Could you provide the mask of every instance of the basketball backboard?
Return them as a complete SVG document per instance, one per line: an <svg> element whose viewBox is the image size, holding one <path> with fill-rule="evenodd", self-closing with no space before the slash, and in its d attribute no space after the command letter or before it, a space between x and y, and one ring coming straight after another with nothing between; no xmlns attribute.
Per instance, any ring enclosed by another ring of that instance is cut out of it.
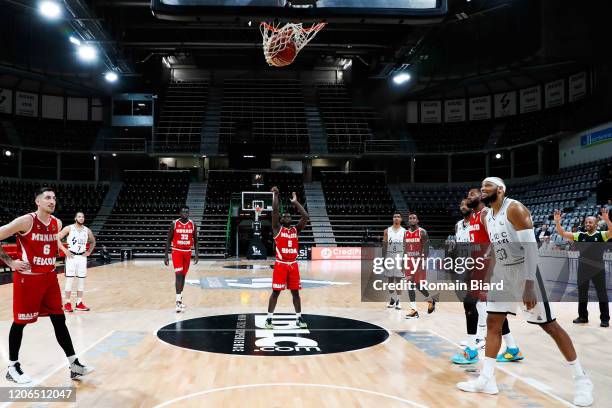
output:
<svg viewBox="0 0 612 408"><path fill-rule="evenodd" d="M258 21L270 20L275 18L298 21L321 21L345 23L416 23L420 21L426 21L428 17L439 17L447 13L447 0L296 0L292 1L284 0L152 0L151 7L154 15L159 18L176 20L197 21L217 21L242 19Z"/></svg>
<svg viewBox="0 0 612 408"><path fill-rule="evenodd" d="M242 211L255 211L255 207L259 207L264 211L272 211L273 192L263 192L243 191L242 194L241 207L242 205Z"/></svg>

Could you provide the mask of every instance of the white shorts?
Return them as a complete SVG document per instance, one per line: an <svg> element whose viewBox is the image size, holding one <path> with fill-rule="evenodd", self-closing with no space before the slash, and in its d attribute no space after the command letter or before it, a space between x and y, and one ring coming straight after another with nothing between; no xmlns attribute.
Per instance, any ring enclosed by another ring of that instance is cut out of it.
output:
<svg viewBox="0 0 612 408"><path fill-rule="evenodd" d="M536 281L534 286L537 302L535 307L528 311L523 303L522 296L525 283L524 275L525 269L524 263L508 266L496 265L491 278L491 283L504 282L504 291L490 290L487 299L487 312L492 313L515 314L520 313L527 322L535 324L543 324L551 322L555 320L556 316L548 299L540 273L538 271Z"/></svg>
<svg viewBox="0 0 612 408"><path fill-rule="evenodd" d="M405 277L405 272L404 274L403 268L397 268L397 264L393 266L395 267L388 269L385 268L383 272L383 276L387 278L401 278ZM403 257L403 253L398 253L400 254L389 254L388 257L395 260L398 255Z"/></svg>
<svg viewBox="0 0 612 408"><path fill-rule="evenodd" d="M65 273L65 277L72 277L85 278L87 275L87 257L82 255L75 255L71 258L66 258Z"/></svg>

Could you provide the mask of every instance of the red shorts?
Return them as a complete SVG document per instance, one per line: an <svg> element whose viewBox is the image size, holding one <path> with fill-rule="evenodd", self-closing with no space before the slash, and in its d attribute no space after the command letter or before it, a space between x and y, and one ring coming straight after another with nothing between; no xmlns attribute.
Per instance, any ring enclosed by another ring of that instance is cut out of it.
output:
<svg viewBox="0 0 612 408"><path fill-rule="evenodd" d="M290 264L275 262L274 266L272 284L272 289L275 290L285 290L283 289L297 290L301 289L300 277L298 263L296 262Z"/></svg>
<svg viewBox="0 0 612 408"><path fill-rule="evenodd" d="M471 286L471 281L477 281L482 284L484 282L489 282L489 275L490 261L484 260L484 267L480 269L475 268L470 271L469 282L467 283ZM481 301L487 301L487 290L481 290L468 290L468 296L475 298Z"/></svg>
<svg viewBox="0 0 612 408"><path fill-rule="evenodd" d="M51 314L64 314L61 293L56 273L52 272L39 275L27 275L15 272L13 274L13 311L15 323L24 324L32 323L36 322L39 316L47 316Z"/></svg>
<svg viewBox="0 0 612 408"><path fill-rule="evenodd" d="M426 280L427 279L427 275L425 270L419 267L413 275L410 270L405 270L405 272L406 280L411 281L417 283L419 283Z"/></svg>
<svg viewBox="0 0 612 408"><path fill-rule="evenodd" d="M181 274L184 276L186 275L189 269L191 258L191 250L182 251L180 250L172 250L172 262L175 274Z"/></svg>

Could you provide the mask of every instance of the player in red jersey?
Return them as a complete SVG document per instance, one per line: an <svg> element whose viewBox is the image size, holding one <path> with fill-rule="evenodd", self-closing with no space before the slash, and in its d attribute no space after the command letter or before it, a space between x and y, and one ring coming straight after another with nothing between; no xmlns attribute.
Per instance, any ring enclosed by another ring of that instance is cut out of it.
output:
<svg viewBox="0 0 612 408"><path fill-rule="evenodd" d="M184 288L185 280L191 261L192 248L195 248L194 264L197 264L199 260L198 247L198 238L197 227L193 221L189 217L189 206L183 206L180 211L180 217L172 222L169 229L164 254L164 263L167 267L169 264L168 252L170 247L172 251L172 263L175 274L176 306L176 313L183 312L186 307L182 300L182 292Z"/></svg>
<svg viewBox="0 0 612 408"><path fill-rule="evenodd" d="M287 288L291 291L296 314L296 326L306 329L307 325L301 315L301 303L299 291L301 289L299 269L296 260L299 252L298 233L302 231L309 219L309 215L297 199L296 193L293 191L291 202L297 210L301 217L297 225L291 226L292 219L290 212L285 212L279 217L279 191L277 187L274 187L270 190L274 193L272 208L272 226L274 238L276 256L273 273L272 290L269 300L268 313L265 326L268 330L273 328L272 318L280 292Z"/></svg>
<svg viewBox="0 0 612 408"><path fill-rule="evenodd" d="M22 371L18 358L25 325L36 322L39 316L49 316L54 329L56 338L68 358L71 375L71 379L77 379L93 371L93 367L86 366L80 363L75 353L71 338L65 322L61 293L55 269L56 256L60 247L66 251L57 238L62 226L61 221L53 216L56 204L54 190L43 186L35 195L37 211L17 218L0 228L0 241L16 234L17 248L21 259L13 260L0 248L0 257L13 271L13 308L14 320L9 333L9 366L6 376L7 380L22 384L30 382L31 378Z"/></svg>
<svg viewBox="0 0 612 408"><path fill-rule="evenodd" d="M457 364L473 364L479 361L478 348L485 347L487 313L486 308L487 292L482 290L468 291L463 303L466 316L468 339L464 344L465 348L463 352L453 356L451 360ZM485 268L472 270L470 279L488 283L490 271L493 265L487 254L489 249L490 243L484 220L488 210L482 202L480 188L469 189L466 206L472 210L469 233L473 260L479 257L486 258ZM518 361L524 358L511 333L507 318L503 323L502 332L503 338L506 345L506 351L497 356L497 361L502 362Z"/></svg>
<svg viewBox="0 0 612 408"><path fill-rule="evenodd" d="M415 283L416 287L428 300L428 314L435 312L435 300L430 295L427 289L419 286L422 282L426 281L426 266L424 263L428 256L429 252L429 240L427 231L419 226L419 220L416 213L410 213L408 219L409 223L409 227L406 231L404 240L405 244L404 254L408 257L408 267L405 272L407 280ZM416 293L414 289L408 289L410 303L412 308L406 316L407 319L420 318L416 308ZM423 261L413 270L413 261L418 262Z"/></svg>

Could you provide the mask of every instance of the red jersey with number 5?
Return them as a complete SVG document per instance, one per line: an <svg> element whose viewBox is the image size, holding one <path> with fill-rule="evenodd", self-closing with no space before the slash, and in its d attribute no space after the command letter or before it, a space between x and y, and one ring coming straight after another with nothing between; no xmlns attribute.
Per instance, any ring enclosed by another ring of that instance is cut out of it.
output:
<svg viewBox="0 0 612 408"><path fill-rule="evenodd" d="M58 252L57 236L59 232L59 226L57 218L50 216L49 224L45 224L38 218L36 213L29 213L33 220L31 229L25 233L20 233L16 234L17 250L21 260L30 264L32 273L47 273L55 271L56 256Z"/></svg>
<svg viewBox="0 0 612 408"><path fill-rule="evenodd" d="M297 259L299 247L298 238L298 233L296 227L287 228L282 226L274 239L276 251L276 261L287 263L294 263Z"/></svg>
<svg viewBox="0 0 612 408"><path fill-rule="evenodd" d="M191 251L194 241L193 235L194 233L194 224L192 220L188 220L187 223L182 223L180 219L174 220L174 233L171 245L172 250L187 251Z"/></svg>

